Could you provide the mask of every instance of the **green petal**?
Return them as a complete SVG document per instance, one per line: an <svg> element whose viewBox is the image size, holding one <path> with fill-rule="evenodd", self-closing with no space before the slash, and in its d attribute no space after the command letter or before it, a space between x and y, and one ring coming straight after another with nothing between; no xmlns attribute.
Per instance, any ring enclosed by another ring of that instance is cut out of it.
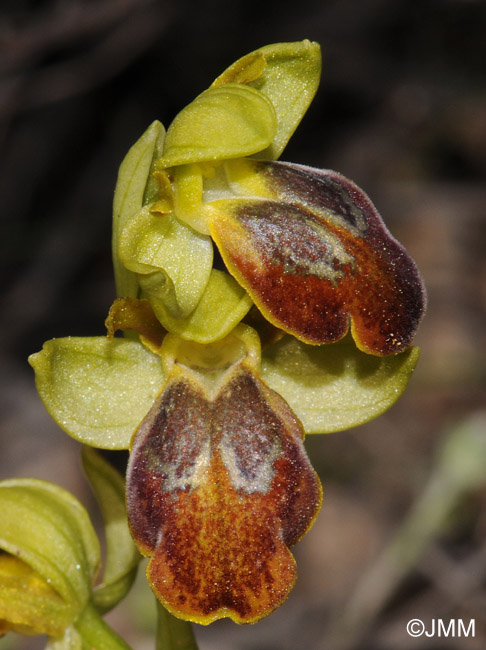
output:
<svg viewBox="0 0 486 650"><path fill-rule="evenodd" d="M132 146L122 163L119 170L113 205L113 227L112 244L114 271L118 297L137 297L138 287L136 276L121 264L118 257L118 241L123 228L128 218L141 209L144 204L154 201L157 195L157 185L152 176L154 162L161 154L165 134L165 130L160 122L154 121L137 142Z"/></svg>
<svg viewBox="0 0 486 650"><path fill-rule="evenodd" d="M305 40L301 42L279 43L266 46L247 55L232 65L213 84L218 86L228 82L246 83L250 86L259 90L271 100L277 116L277 131L270 146L257 154L258 158L274 160L278 158L307 110L318 88L321 72L321 56L319 44ZM262 66L262 58L266 64Z"/></svg>
<svg viewBox="0 0 486 650"><path fill-rule="evenodd" d="M213 87L204 92L178 114L168 129L165 141L164 154L159 163L165 167L197 162L214 161L251 155L268 147L273 141L277 127L274 108L269 99L257 90L248 86L237 84L228 84L223 86Z"/></svg>
<svg viewBox="0 0 486 650"><path fill-rule="evenodd" d="M97 452L92 448L84 447L82 453L83 465L100 507L105 527L106 545L106 559L101 583L96 586L93 596L93 601L99 611L104 612L108 611L118 603L127 593L133 583L140 558L129 531L126 514L124 480L122 476Z"/></svg>
<svg viewBox="0 0 486 650"><path fill-rule="evenodd" d="M287 401L303 424L306 433L326 433L338 431L359 425L376 417L391 407L404 391L417 362L419 354L418 348L411 348L401 354L387 357L375 357L359 351L349 336L337 343L317 347L304 344L289 336L265 348L262 358L262 378Z"/></svg>
<svg viewBox="0 0 486 650"><path fill-rule="evenodd" d="M195 310L186 319L174 319L168 312L163 302L153 298L150 301L157 317L167 330L184 338L201 343L209 343L220 339L227 335L248 312L252 304L251 299L232 277L225 273L213 269L207 286Z"/></svg>
<svg viewBox="0 0 486 650"><path fill-rule="evenodd" d="M164 380L164 376L160 359L138 342L100 337L87 338L67 337L46 342L41 351L28 358L35 371L37 390L51 416L73 438L92 446L108 449L123 449L128 448L132 434L151 406Z"/></svg>
<svg viewBox="0 0 486 650"><path fill-rule="evenodd" d="M128 220L121 234L119 248L119 256L125 266L132 271L139 274L139 284L145 293L154 296L163 301L167 310L175 318L184 318L192 312L199 301L209 279L213 258L213 251L210 238L195 231L181 222L173 215L163 216L151 213L149 208L144 208Z"/></svg>
<svg viewBox="0 0 486 650"><path fill-rule="evenodd" d="M86 511L74 497L63 489L43 481L32 479L13 479L0 483L0 520L2 524L0 535L0 549L23 561L57 592L69 609L69 619L74 620L85 606L89 598L93 581L100 562L100 551L98 541Z"/></svg>

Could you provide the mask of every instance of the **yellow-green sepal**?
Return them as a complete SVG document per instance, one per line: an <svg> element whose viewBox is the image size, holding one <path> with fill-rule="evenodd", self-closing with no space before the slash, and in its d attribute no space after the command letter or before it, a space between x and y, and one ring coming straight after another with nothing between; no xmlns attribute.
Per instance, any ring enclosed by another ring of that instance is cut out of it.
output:
<svg viewBox="0 0 486 650"><path fill-rule="evenodd" d="M154 121L136 143L130 148L119 169L113 204L113 219L112 242L114 273L117 292L118 297L137 297L139 290L136 275L123 266L118 257L118 244L120 235L128 218L141 209L146 203L153 202L157 195L157 185L152 176L156 159L161 155L166 131L160 122Z"/></svg>
<svg viewBox="0 0 486 650"><path fill-rule="evenodd" d="M155 313L160 322L168 331L178 335L184 339L190 340L200 343L208 343L219 340L228 334L236 326L249 310L252 304L251 298L227 273L213 269L208 283L197 306L191 314L185 319L175 319L168 312L163 301L153 298L149 298Z"/></svg>
<svg viewBox="0 0 486 650"><path fill-rule="evenodd" d="M82 458L84 470L97 499L103 519L104 524L106 547L106 559L104 563L102 579L93 590L92 602L100 613L104 613L113 608L121 599L125 597L133 583L141 556L135 546L128 527L125 503L125 485L124 478L93 448L84 446L82 450Z"/></svg>
<svg viewBox="0 0 486 650"><path fill-rule="evenodd" d="M306 433L330 433L360 425L380 415L393 405L405 389L419 357L419 348L413 347L398 355L382 357L372 356L360 351L349 336L336 343L319 346L308 345L286 335L279 341L263 349L261 375L265 382L286 400L303 424Z"/></svg>
<svg viewBox="0 0 486 650"><path fill-rule="evenodd" d="M115 338L111 340L105 337L68 337L47 341L41 351L30 356L29 362L35 370L37 390L49 413L62 429L74 438L88 445L106 449L128 449L133 432L150 408L164 381L164 374L160 358L138 342Z"/></svg>
<svg viewBox="0 0 486 650"><path fill-rule="evenodd" d="M175 117L167 132L163 155L159 162L160 167L168 167L197 162L214 161L247 156L267 148L273 141L277 128L275 112L271 100L257 89L241 84L227 84L222 86L212 87L205 91Z"/></svg>
<svg viewBox="0 0 486 650"><path fill-rule="evenodd" d="M321 54L319 44L305 40L300 42L278 43L263 47L241 58L233 64L215 80L213 86L218 87L227 83L245 83L261 92L269 98L275 110L277 121L277 130L271 144L254 155L259 158L277 160L303 117L313 99L319 84L321 72Z"/></svg>
<svg viewBox="0 0 486 650"><path fill-rule="evenodd" d="M120 236L119 256L125 267L137 274L138 283L145 294L163 302L168 313L174 318L184 318L192 312L198 303L209 280L213 258L213 251L210 237L197 232L177 219L174 214L162 215L152 213L146 206L128 220Z"/></svg>
<svg viewBox="0 0 486 650"><path fill-rule="evenodd" d="M61 636L68 625L74 622L88 603L93 582L100 563L100 550L98 541L87 513L78 500L60 487L35 479L14 479L0 482L0 552L0 571L2 577L0 591L0 618L8 628L24 633Z"/></svg>

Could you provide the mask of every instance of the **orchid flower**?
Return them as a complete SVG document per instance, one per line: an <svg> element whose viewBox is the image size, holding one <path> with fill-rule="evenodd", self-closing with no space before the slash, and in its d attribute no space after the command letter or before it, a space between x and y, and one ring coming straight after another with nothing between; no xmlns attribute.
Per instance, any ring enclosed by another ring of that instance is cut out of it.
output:
<svg viewBox="0 0 486 650"><path fill-rule="evenodd" d="M111 609L125 596L133 581L139 557L129 533L123 502L123 478L93 450L86 449L83 457L85 469L100 501L105 524L107 555L102 580L95 587L95 582L100 566L100 545L87 513L77 499L63 489L48 482L34 479L13 479L0 482L0 636L12 630L24 635L45 635L49 637L46 650L81 650L86 647L109 647L115 650L129 650L128 646L102 621L101 614Z"/></svg>
<svg viewBox="0 0 486 650"><path fill-rule="evenodd" d="M426 304L421 276L406 250L391 236L368 196L352 182L336 172L276 161L312 101L320 79L320 48L315 42L268 45L238 60L176 117L167 132L155 121L130 150L120 169L114 202L113 256L118 298L107 315L107 337L53 339L30 358L41 398L60 427L85 444L106 449L131 449L126 482L128 523L141 554L151 557L146 574L159 601L176 617L205 624L226 616L239 623L256 622L285 601L296 579L295 561L289 550L311 526L321 506L321 486L303 447L304 434L339 431L366 422L389 408L404 390L418 358L418 349L410 347Z"/></svg>

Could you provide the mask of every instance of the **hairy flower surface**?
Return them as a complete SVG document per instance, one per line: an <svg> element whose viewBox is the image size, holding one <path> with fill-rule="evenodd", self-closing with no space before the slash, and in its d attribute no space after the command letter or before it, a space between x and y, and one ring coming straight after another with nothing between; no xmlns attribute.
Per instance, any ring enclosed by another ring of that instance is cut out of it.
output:
<svg viewBox="0 0 486 650"><path fill-rule="evenodd" d="M133 442L127 478L128 513L134 535L142 552L153 556L148 571L150 582L170 611L202 624L228 615L238 622L251 622L270 612L285 599L296 578L295 563L287 547L299 540L313 522L321 503L320 485L303 449L304 430L285 401L258 378L258 338L252 329L239 325L225 341L206 346L186 343L170 334L165 338L162 351L168 375L164 388L138 430Z"/></svg>
<svg viewBox="0 0 486 650"><path fill-rule="evenodd" d="M90 446L131 450L126 485L129 526L140 552L151 557L147 572L152 588L165 607L178 617L206 624L226 615L239 623L258 621L283 602L294 584L297 570L290 549L310 528L321 505L321 487L303 448L304 434L336 431L360 424L389 409L404 389L419 357L417 348L410 347L425 308L425 291L414 261L388 231L372 202L360 188L336 172L276 161L311 102L320 78L320 46L305 41L266 46L238 60L174 119L167 132L155 121L128 153L120 169L114 201L113 256L118 297L107 318L108 337L53 339L31 358L40 395L50 413L70 435Z"/></svg>
<svg viewBox="0 0 486 650"><path fill-rule="evenodd" d="M216 215L211 219L210 228L229 270L249 294L269 321L307 343L320 344L340 340L348 332L349 322L357 347L371 354L392 354L409 346L423 310L421 281L414 263L388 231L370 200L356 185L339 174L290 164L247 160L227 164L227 173L236 191L250 194L252 186L259 188L264 198L237 198L218 201L213 204Z"/></svg>

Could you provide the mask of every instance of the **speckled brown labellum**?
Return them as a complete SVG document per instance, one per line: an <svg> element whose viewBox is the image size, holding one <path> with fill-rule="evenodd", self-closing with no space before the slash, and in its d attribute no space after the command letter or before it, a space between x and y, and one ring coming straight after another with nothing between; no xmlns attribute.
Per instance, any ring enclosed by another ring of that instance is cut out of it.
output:
<svg viewBox="0 0 486 650"><path fill-rule="evenodd" d="M128 513L131 530L141 552L152 557L147 574L155 593L170 612L184 619L206 624L223 617L230 617L239 624L253 622L268 614L285 600L296 579L295 561L288 548L299 540L313 523L321 502L320 483L309 462L303 447L303 429L285 401L258 378L249 364L243 360L211 379L211 370L202 373L174 363L165 387L134 437L127 478Z"/></svg>
<svg viewBox="0 0 486 650"><path fill-rule="evenodd" d="M238 163L239 178L246 177L241 168L244 164L247 178L257 178L265 198L246 197L214 201L215 216L211 219L211 232L229 270L250 295L265 317L278 327L311 344L321 344L337 341L347 333L350 322L353 336L359 348L368 353L382 355L400 352L410 345L425 309L425 294L421 278L414 262L405 250L390 234L369 198L352 182L335 172L282 163L246 160ZM238 181L232 185L238 191ZM230 177L232 163L228 163Z"/></svg>

